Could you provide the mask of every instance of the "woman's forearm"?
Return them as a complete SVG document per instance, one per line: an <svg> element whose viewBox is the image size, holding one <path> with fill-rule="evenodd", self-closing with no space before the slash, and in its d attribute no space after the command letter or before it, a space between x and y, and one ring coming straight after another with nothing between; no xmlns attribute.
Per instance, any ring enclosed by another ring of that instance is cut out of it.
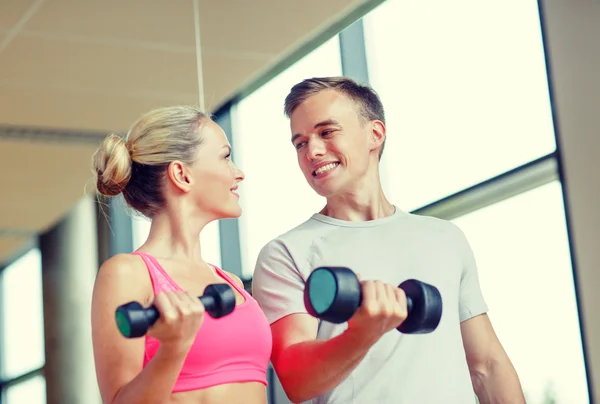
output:
<svg viewBox="0 0 600 404"><path fill-rule="evenodd" d="M142 404L165 403L169 398L182 367L187 354L186 350L161 345L155 355L139 374L118 392L111 402L111 404Z"/></svg>

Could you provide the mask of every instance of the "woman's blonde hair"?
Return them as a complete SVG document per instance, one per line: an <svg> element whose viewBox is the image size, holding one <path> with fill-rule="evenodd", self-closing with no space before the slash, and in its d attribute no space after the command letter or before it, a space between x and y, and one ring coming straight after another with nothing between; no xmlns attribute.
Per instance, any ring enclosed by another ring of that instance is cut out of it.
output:
<svg viewBox="0 0 600 404"><path fill-rule="evenodd" d="M175 160L188 164L194 164L197 149L202 142L200 129L201 124L210 118L198 109L191 106L172 106L151 110L134 122L124 138L115 134L108 135L94 154L92 160L97 189L100 194L111 197L122 193L128 205L150 219L164 207L163 185L167 166Z"/></svg>

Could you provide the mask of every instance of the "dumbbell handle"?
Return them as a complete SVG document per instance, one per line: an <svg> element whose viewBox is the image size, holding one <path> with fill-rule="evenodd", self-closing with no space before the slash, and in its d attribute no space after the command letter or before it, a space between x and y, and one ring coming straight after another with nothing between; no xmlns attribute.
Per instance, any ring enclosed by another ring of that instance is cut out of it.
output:
<svg viewBox="0 0 600 404"><path fill-rule="evenodd" d="M413 297L412 295L417 292L413 289L417 285L420 287L426 286L430 290L435 290L438 295L439 293L436 288L421 281L411 279L397 286L405 292L407 309L407 315L405 321L396 329L399 331L405 333L425 333L433 331L438 325L440 318L432 321L423 316L423 309L417 310L417 314L411 315L415 306ZM434 297L429 297L432 305L437 301ZM359 300L359 307L362 303L362 293L360 293Z"/></svg>
<svg viewBox="0 0 600 404"><path fill-rule="evenodd" d="M159 312L155 305L145 308L138 302L133 301L122 305L118 307L115 314L116 318L117 326L122 335L128 338L144 335L146 330L156 322L160 316ZM218 308L214 297L210 295L204 295L199 297L200 300L204 306L207 313L213 317L218 317L224 313L218 313ZM142 333L138 334L140 327L142 327Z"/></svg>
<svg viewBox="0 0 600 404"><path fill-rule="evenodd" d="M158 309L153 305L149 307L144 309L143 308L143 312L146 317L148 325L151 326L157 321L160 315ZM210 313L215 304L215 299L211 296L199 296L200 301L201 301L205 308L206 312Z"/></svg>
<svg viewBox="0 0 600 404"><path fill-rule="evenodd" d="M407 294L406 295L407 315L407 316L410 315L411 312L413 307L413 301L411 297ZM362 289L359 298L358 306L359 308L362 304L362 297L363 299Z"/></svg>

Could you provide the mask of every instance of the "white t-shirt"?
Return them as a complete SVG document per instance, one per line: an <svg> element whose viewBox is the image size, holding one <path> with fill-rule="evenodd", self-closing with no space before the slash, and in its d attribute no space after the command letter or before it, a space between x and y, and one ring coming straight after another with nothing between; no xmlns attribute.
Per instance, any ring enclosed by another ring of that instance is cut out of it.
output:
<svg viewBox="0 0 600 404"><path fill-rule="evenodd" d="M431 334L403 334L395 330L390 331L375 344L351 374L334 389L314 399L313 404L475 404L475 399L462 341L460 322L486 312L487 306L481 292L475 260L469 244L461 230L453 222L406 213L396 208L395 214L385 218L361 222L344 221L316 213L307 221L269 242L260 252L253 277L253 296L258 301L271 324L292 313L307 313L303 298L305 282L313 269L322 266L344 266L360 274L361 280L378 279L396 286L411 277L433 285L439 289L443 303L443 313L439 326ZM347 328L347 323L336 324L320 321L317 339L328 339L340 334Z"/></svg>

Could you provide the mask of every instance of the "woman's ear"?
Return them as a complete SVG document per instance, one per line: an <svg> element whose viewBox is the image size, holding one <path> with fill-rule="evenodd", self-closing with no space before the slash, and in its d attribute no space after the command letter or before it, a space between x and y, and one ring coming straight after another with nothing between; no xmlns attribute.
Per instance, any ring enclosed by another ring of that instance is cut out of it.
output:
<svg viewBox="0 0 600 404"><path fill-rule="evenodd" d="M167 170L167 175L172 185L183 192L189 192L191 188L192 181L190 173L188 167L180 161L173 161L168 165Z"/></svg>

